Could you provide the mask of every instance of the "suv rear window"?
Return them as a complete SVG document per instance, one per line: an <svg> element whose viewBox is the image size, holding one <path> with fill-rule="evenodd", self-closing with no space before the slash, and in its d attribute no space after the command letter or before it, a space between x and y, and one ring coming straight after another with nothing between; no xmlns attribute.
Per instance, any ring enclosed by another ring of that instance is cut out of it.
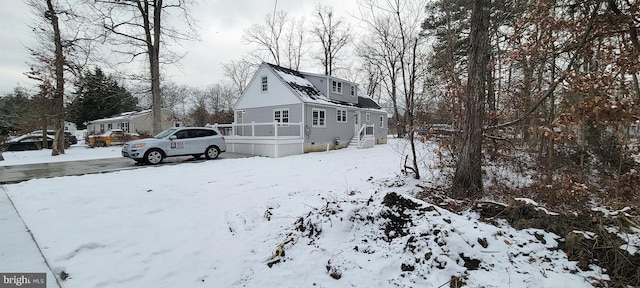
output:
<svg viewBox="0 0 640 288"><path fill-rule="evenodd" d="M213 130L205 129L204 129L200 129L193 131L195 133L194 137L201 137L214 136L218 134Z"/></svg>

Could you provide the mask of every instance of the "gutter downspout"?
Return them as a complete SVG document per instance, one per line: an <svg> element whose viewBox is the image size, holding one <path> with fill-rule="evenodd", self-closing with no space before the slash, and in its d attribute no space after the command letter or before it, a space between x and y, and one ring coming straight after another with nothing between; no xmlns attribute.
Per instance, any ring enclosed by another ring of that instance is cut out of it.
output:
<svg viewBox="0 0 640 288"><path fill-rule="evenodd" d="M327 76L326 77L327 85L326 83L327 89L327 96L330 101L331 99L331 93L332 93L330 89L330 78L331 77Z"/></svg>
<svg viewBox="0 0 640 288"><path fill-rule="evenodd" d="M304 100L301 101L302 113L302 117L301 122L303 127L300 127L302 135L301 135L303 140L301 149L299 150L303 152L301 153L303 154L305 153L306 135L306 126L308 122L306 121L305 114L306 106Z"/></svg>

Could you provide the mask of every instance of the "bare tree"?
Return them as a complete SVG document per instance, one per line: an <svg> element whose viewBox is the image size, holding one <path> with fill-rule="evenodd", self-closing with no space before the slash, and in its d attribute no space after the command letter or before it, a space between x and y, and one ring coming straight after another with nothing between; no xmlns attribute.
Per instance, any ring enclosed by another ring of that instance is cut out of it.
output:
<svg viewBox="0 0 640 288"><path fill-rule="evenodd" d="M64 99L65 93L65 71L77 72L86 58L81 56L84 52L86 56L92 45L83 40L90 40L82 36L87 31L81 28L83 22L81 17L72 10L73 4L65 1L66 7L54 0L39 1L35 0L27 0L26 2L36 17L36 21L32 26L38 45L27 48L33 60L30 64L31 68L29 72L25 73L29 78L39 81L41 88L53 81L53 89L46 89L46 95L40 95L52 101L44 111L49 111L50 115L41 115L43 119L51 118L55 132L55 139L52 149L52 156L64 154L64 136L63 132L65 117ZM45 122L43 130L49 124ZM65 24L68 31L64 33Z"/></svg>
<svg viewBox="0 0 640 288"><path fill-rule="evenodd" d="M231 111L234 104L239 96L233 87L233 85L227 82L223 82L208 86L204 93L208 99L209 106L214 115L219 114L225 112Z"/></svg>
<svg viewBox="0 0 640 288"><path fill-rule="evenodd" d="M160 85L161 79L161 64L168 64L175 63L181 58L170 50L170 44L177 44L181 41L196 39L195 25L189 14L188 7L191 2L187 0L96 0L93 9L98 15L102 21L102 28L107 32L105 36L114 47L113 51L128 58L129 63L140 57L145 57L148 65L148 79L151 85L153 124L153 132L158 133L161 129L161 119L162 97ZM186 26L181 29L167 25L170 11L178 10L179 17Z"/></svg>
<svg viewBox="0 0 640 288"><path fill-rule="evenodd" d="M287 22L288 16L287 12L281 10L274 14L269 14L265 16L264 24L254 24L244 31L242 38L246 43L257 45L259 50L267 52L268 56L267 59L273 60L276 65L281 65L281 38Z"/></svg>
<svg viewBox="0 0 640 288"><path fill-rule="evenodd" d="M322 48L317 58L323 66L325 75L333 75L335 62L339 59L339 54L344 47L351 41L351 31L349 25L342 20L344 19L334 17L333 8L329 6L318 5L314 12L317 22L312 28L312 32L316 37L317 42L322 46Z"/></svg>
<svg viewBox="0 0 640 288"><path fill-rule="evenodd" d="M255 65L245 60L232 60L222 64L226 77L232 82L235 88L236 93L239 97L243 93L255 69Z"/></svg>
<svg viewBox="0 0 640 288"><path fill-rule="evenodd" d="M371 5L369 10L362 11L363 17L370 28L370 34L366 36L364 41L358 46L358 53L365 63L375 67L381 72L381 85L387 95L390 99L393 111L393 116L392 120L396 128L397 135L400 136L404 135L404 120L402 116L404 112L398 100L398 77L400 68L399 61L399 55L397 48L399 45L396 32L391 25L388 16L379 16L374 13L375 6Z"/></svg>
<svg viewBox="0 0 640 288"><path fill-rule="evenodd" d="M296 70L300 67L301 58L304 53L304 19L298 21L294 18L288 16L287 12L281 10L265 16L265 20L263 24L254 24L244 31L242 38L246 44L252 44L257 46L258 50L264 54L253 55L261 61L273 61L274 64Z"/></svg>
<svg viewBox="0 0 640 288"><path fill-rule="evenodd" d="M405 169L413 171L415 179L420 178L414 139L415 114L417 104L424 95L420 83L425 77L424 73L426 69L423 66L426 61L426 54L423 50L425 40L421 34L421 23L424 18L423 12L427 2L418 0L412 1L390 0L381 5L371 0L364 5L363 18L373 32L371 37L373 44L368 46L365 58L384 67L385 85L394 102L395 116L399 121L398 95L403 96L404 115L402 122L408 131L407 135L411 146L412 162L410 166L405 165Z"/></svg>
<svg viewBox="0 0 640 288"><path fill-rule="evenodd" d="M299 70L300 65L302 60L302 55L306 53L305 45L306 33L304 29L305 25L305 18L297 20L293 17L289 23L287 33L285 39L285 51L287 56L288 66L291 69L295 70Z"/></svg>
<svg viewBox="0 0 640 288"><path fill-rule="evenodd" d="M381 82L383 81L383 77L381 67L369 61L365 60L363 64L358 68L357 67L358 72L361 76L359 77L364 77L365 81L358 81L359 83L363 83L363 87L366 94L368 96L375 100L377 103L381 103L381 92L380 94L381 86Z"/></svg>
<svg viewBox="0 0 640 288"><path fill-rule="evenodd" d="M162 99L163 107L172 111L177 114L182 116L186 116L189 106L189 98L191 98L193 93L193 88L187 85L179 85L171 81L167 81L162 83L161 90L161 95Z"/></svg>

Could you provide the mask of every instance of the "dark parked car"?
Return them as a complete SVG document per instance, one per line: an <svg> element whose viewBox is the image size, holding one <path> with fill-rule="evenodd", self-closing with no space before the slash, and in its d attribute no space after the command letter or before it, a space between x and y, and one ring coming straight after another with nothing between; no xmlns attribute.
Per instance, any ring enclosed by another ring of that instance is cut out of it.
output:
<svg viewBox="0 0 640 288"><path fill-rule="evenodd" d="M27 134L8 140L2 144L2 151L20 151L35 150L39 150L43 149L43 138L42 134ZM51 148L53 144L54 138L47 135L47 148ZM68 148L70 146L68 141L65 141L65 148Z"/></svg>
<svg viewBox="0 0 640 288"><path fill-rule="evenodd" d="M68 143L69 142L71 145L76 144L78 143L77 138L74 134L67 131L64 131L65 137ZM47 130L47 134L50 136L54 136L55 132L55 130ZM30 133L32 134L42 134L42 130L37 130L32 132Z"/></svg>

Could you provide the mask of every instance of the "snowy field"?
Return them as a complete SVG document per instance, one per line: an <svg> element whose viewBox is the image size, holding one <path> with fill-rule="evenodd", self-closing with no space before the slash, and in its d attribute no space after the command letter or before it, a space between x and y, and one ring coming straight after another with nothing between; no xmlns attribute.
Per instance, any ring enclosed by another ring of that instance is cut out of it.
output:
<svg viewBox="0 0 640 288"><path fill-rule="evenodd" d="M418 189L415 180L398 173L408 148L404 140L390 139L389 144L367 149L352 148L272 159L258 157L238 159L225 159L152 167L102 174L31 180L2 187L14 203L56 275L63 271L71 277L61 282L63 287L413 287L448 287L453 276L463 278L469 287L591 287L590 281L607 278L598 266L582 272L557 246L557 236L536 229L516 230L506 225L498 227L480 222L475 214L457 215L411 197ZM119 148L87 149L73 147L64 157L70 160L119 156ZM5 160L0 165L65 159L43 155L46 151L3 153ZM435 170L429 169L433 161L433 143L419 144L424 178L437 176ZM412 209L401 209L396 204L404 200Z"/></svg>

